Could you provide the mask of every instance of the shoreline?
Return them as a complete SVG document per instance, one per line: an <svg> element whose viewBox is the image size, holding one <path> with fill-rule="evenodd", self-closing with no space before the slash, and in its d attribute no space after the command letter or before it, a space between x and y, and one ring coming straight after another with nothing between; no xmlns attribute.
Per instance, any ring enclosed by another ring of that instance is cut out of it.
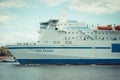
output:
<svg viewBox="0 0 120 80"><path fill-rule="evenodd" d="M15 60L13 56L0 56L0 62L15 62Z"/></svg>

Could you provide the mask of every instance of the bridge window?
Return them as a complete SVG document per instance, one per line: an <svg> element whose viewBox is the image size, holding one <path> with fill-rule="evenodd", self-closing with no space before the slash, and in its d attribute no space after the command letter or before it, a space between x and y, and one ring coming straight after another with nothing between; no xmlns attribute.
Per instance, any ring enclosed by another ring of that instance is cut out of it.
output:
<svg viewBox="0 0 120 80"><path fill-rule="evenodd" d="M49 24L50 23L45 22L47 23L40 23L40 29L47 29L47 28Z"/></svg>

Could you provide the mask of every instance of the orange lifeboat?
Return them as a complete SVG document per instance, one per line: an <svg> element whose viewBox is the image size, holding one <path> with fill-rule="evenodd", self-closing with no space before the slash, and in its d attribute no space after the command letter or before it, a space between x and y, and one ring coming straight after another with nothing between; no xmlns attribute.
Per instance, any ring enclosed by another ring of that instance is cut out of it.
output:
<svg viewBox="0 0 120 80"><path fill-rule="evenodd" d="M98 29L101 30L112 30L112 25L109 25L105 26L98 26Z"/></svg>
<svg viewBox="0 0 120 80"><path fill-rule="evenodd" d="M114 27L116 31L117 30L120 30L120 25L118 25Z"/></svg>

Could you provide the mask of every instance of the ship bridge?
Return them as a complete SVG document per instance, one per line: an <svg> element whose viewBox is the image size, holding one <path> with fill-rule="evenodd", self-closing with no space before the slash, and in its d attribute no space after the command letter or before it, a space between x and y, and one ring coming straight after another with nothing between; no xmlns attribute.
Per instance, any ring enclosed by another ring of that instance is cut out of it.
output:
<svg viewBox="0 0 120 80"><path fill-rule="evenodd" d="M60 20L54 19L50 19L49 21L45 22L40 22L40 29L47 29L48 26L55 26L58 22Z"/></svg>

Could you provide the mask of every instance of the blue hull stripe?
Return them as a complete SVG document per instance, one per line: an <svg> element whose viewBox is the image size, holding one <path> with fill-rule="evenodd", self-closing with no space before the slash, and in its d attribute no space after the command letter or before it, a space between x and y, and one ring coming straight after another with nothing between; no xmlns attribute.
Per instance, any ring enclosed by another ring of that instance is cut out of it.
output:
<svg viewBox="0 0 120 80"><path fill-rule="evenodd" d="M98 49L111 49L111 47L8 47L8 49L93 49L91 48Z"/></svg>
<svg viewBox="0 0 120 80"><path fill-rule="evenodd" d="M21 65L28 64L120 64L120 59L17 59L18 61Z"/></svg>

